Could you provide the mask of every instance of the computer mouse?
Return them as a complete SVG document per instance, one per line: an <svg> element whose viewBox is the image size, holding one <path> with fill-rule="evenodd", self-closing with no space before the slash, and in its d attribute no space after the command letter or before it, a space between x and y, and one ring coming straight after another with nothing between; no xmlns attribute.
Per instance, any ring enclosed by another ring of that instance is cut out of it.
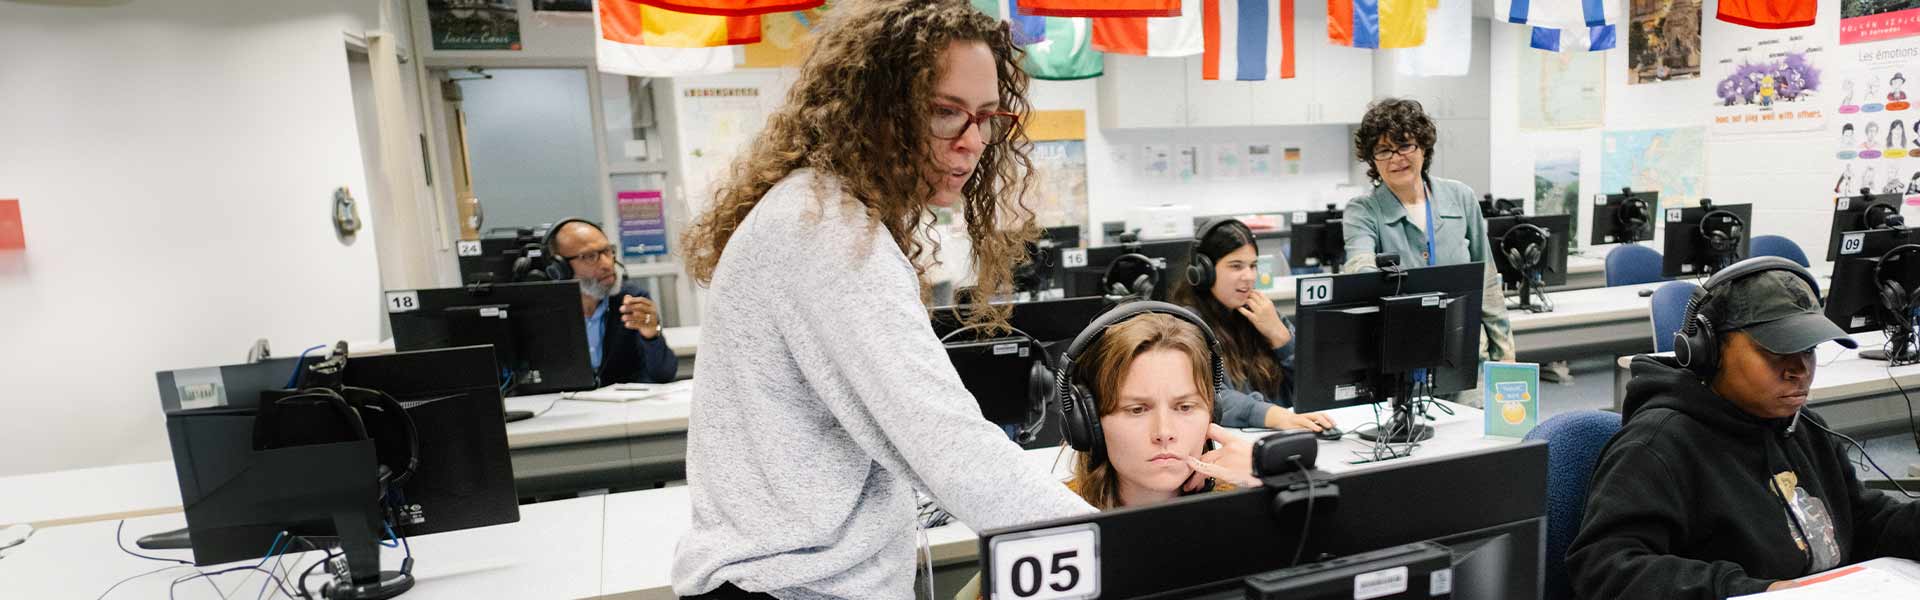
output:
<svg viewBox="0 0 1920 600"><path fill-rule="evenodd" d="M1644 298L1651 297L1655 291L1652 289L1642 289L1637 292L1637 296Z"/></svg>
<svg viewBox="0 0 1920 600"><path fill-rule="evenodd" d="M1341 439L1344 434L1344 432L1336 427L1328 427L1314 434L1319 440L1328 441L1335 441Z"/></svg>

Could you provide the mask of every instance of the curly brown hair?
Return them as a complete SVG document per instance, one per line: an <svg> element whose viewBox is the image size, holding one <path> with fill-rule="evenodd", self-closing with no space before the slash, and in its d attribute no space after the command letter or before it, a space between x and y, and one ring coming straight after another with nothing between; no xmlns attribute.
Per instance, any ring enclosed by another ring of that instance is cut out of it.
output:
<svg viewBox="0 0 1920 600"><path fill-rule="evenodd" d="M1399 98L1389 98L1376 101L1370 105L1353 137L1355 157L1368 165L1367 175L1377 184L1382 182L1373 157L1374 147L1383 136L1397 143L1411 141L1422 150L1424 157L1421 172L1422 180L1426 179L1435 156L1436 126L1418 101Z"/></svg>
<svg viewBox="0 0 1920 600"><path fill-rule="evenodd" d="M1206 413L1211 414L1215 400L1212 378L1211 350L1200 328L1181 318L1169 314L1145 313L1110 326L1085 354L1090 360L1075 375L1075 379L1087 387L1093 399L1097 416L1106 416L1119 410L1119 390L1126 372L1135 358L1149 351L1160 349L1176 350L1189 356L1195 386L1200 392ZM1082 452L1077 456L1069 486L1092 506L1103 510L1119 507L1118 474L1110 460L1096 461L1092 452Z"/></svg>
<svg viewBox="0 0 1920 600"><path fill-rule="evenodd" d="M884 228L919 273L924 299L930 289L925 273L937 261L939 242L931 235L935 217L929 202L936 191L926 175L937 164L929 148L929 111L942 53L954 42L984 42L995 57L1000 110L1025 118L1029 112L1027 75L1020 65L1025 53L1013 41L1007 25L974 9L966 0L853 0L836 4L790 90L784 106L771 115L749 151L733 163L727 179L717 186L714 201L682 238L689 272L700 285L709 285L729 239L768 190L799 168L831 175L847 195L864 206L869 217ZM1007 309L986 304L991 296L1012 290L1012 267L1027 259L1023 244L1039 235L1030 209L1024 205L1031 170L1025 126L1017 124L1005 141L986 146L974 172L962 191L976 290L968 324L1004 325Z"/></svg>

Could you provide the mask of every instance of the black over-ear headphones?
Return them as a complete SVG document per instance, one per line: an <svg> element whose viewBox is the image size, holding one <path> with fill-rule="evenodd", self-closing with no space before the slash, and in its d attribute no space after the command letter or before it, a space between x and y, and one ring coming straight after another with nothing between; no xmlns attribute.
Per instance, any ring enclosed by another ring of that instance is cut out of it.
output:
<svg viewBox="0 0 1920 600"><path fill-rule="evenodd" d="M1111 296L1120 297L1137 297L1143 299L1150 298L1163 277L1164 266L1151 258L1139 253L1127 253L1119 256L1109 263L1102 279L1102 291Z"/></svg>
<svg viewBox="0 0 1920 600"><path fill-rule="evenodd" d="M1704 379L1712 377L1719 364L1719 342L1712 318L1702 312L1710 301L1716 288L1761 272L1777 270L1790 272L1805 281L1814 293L1816 299L1820 297L1820 287L1814 275L1805 268L1790 260L1781 257L1765 256L1743 260L1716 273L1701 287L1693 291L1685 309L1682 326L1674 335L1674 357L1680 364Z"/></svg>
<svg viewBox="0 0 1920 600"><path fill-rule="evenodd" d="M1745 226L1744 220L1730 211L1716 209L1708 212L1701 220L1699 230L1713 251L1722 256L1736 251Z"/></svg>
<svg viewBox="0 0 1920 600"><path fill-rule="evenodd" d="M1028 392L1029 408L1016 440L1022 444L1030 443L1036 438L1045 418L1047 402L1053 395L1054 371L1045 347L1037 338L1009 325L1010 332L1021 337L1031 355L1037 357L1028 374ZM954 330L941 338L943 345L960 333L982 329L982 325L968 325Z"/></svg>
<svg viewBox="0 0 1920 600"><path fill-rule="evenodd" d="M1079 356L1094 345L1110 327L1146 313L1166 314L1182 319L1199 329L1209 348L1215 406L1217 412L1219 395L1227 388L1225 372L1220 344L1211 330L1199 316L1181 306L1155 301L1137 301L1120 305L1094 319L1073 341L1060 358L1054 388L1063 413L1062 426L1065 439L1074 450L1091 454L1095 464L1103 464L1107 459L1098 411L1098 402L1077 371Z"/></svg>
<svg viewBox="0 0 1920 600"><path fill-rule="evenodd" d="M1501 237L1501 244L1511 266L1516 270L1523 271L1539 264L1551 235L1545 228L1529 223L1519 223L1507 230Z"/></svg>
<svg viewBox="0 0 1920 600"><path fill-rule="evenodd" d="M1190 252L1185 276L1187 283L1198 289L1208 289L1213 285L1216 275L1216 266L1213 259L1203 254L1201 249L1207 238L1218 228L1224 226L1235 226L1247 232L1248 243L1254 243L1250 228L1238 220L1230 217L1215 217L1204 222L1200 228L1196 229Z"/></svg>
<svg viewBox="0 0 1920 600"><path fill-rule="evenodd" d="M1911 255L1920 254L1920 244L1909 243L1898 246L1884 253L1875 264L1873 278L1879 288L1883 307L1890 316L1893 323L1904 327L1912 325L1908 309L1920 302L1920 286L1913 290L1907 290L1899 280L1883 268L1890 262L1908 260Z"/></svg>
<svg viewBox="0 0 1920 600"><path fill-rule="evenodd" d="M1617 221L1630 231L1629 241L1639 236L1639 232L1652 220L1652 207L1638 196L1634 195L1630 189L1623 189L1622 193L1624 197L1619 210L1615 213Z"/></svg>
<svg viewBox="0 0 1920 600"><path fill-rule="evenodd" d="M556 250L555 244L557 236L561 230L571 223L585 223L600 231L599 226L591 221L578 218L569 218L556 223L550 227L542 239L541 249L547 258L545 272L552 281L561 281L573 279L575 274L568 258L560 256Z"/></svg>

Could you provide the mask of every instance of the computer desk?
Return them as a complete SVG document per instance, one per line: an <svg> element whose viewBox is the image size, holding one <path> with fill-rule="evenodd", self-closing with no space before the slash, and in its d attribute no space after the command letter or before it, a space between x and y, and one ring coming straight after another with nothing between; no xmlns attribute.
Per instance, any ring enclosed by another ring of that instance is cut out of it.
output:
<svg viewBox="0 0 1920 600"><path fill-rule="evenodd" d="M1576 290L1605 287L1604 260L1577 254L1568 257L1568 275L1566 284L1547 287L1548 292ZM1267 296L1274 301L1278 310L1286 315L1294 312L1297 293L1297 280L1319 275L1295 275L1277 278L1272 288L1266 291Z"/></svg>
<svg viewBox="0 0 1920 600"><path fill-rule="evenodd" d="M416 560L416 586L401 598L424 600L439 598L504 598L527 599L593 598L601 592L602 539L606 534L606 495L520 506L518 523L417 537L408 540ZM116 520L38 530L26 543L5 552L0 561L0 598L94 598L122 579L169 566L163 563L134 557L115 547ZM194 572L184 565L174 569L134 579L114 589L106 598L167 598L172 580ZM185 526L183 513L127 519L123 536L129 546L140 536ZM237 589L246 572L219 575L214 581L226 596L253 599L268 582L266 575L254 571L244 589ZM206 581L197 580L178 584L172 597L191 599L222 598ZM381 549L383 568L396 570L403 556L399 549ZM301 570L321 558L319 553L288 554L286 561L301 560ZM140 551L162 557L192 560L190 551ZM314 577L311 589L316 592L323 576ZM223 566L250 565L253 560Z"/></svg>
<svg viewBox="0 0 1920 600"><path fill-rule="evenodd" d="M534 411L552 408L538 418L506 424L517 489L522 496L562 495L585 490L645 485L684 478L685 435L691 391L686 389L662 398L619 403L559 399L557 394L507 398L507 408ZM24 523L47 527L181 511L176 474L171 460L0 478L0 524Z"/></svg>
<svg viewBox="0 0 1920 600"><path fill-rule="evenodd" d="M1888 363L1859 358L1856 350L1847 350L1835 344L1823 344L1816 349L1816 367L1807 405L1823 417L1837 431L1862 438L1909 430L1909 397L1920 400L1920 364L1888 368ZM1616 359L1614 410L1619 412L1624 402L1624 384L1630 377L1628 366L1632 356L1621 356ZM1886 342L1884 332L1869 332L1851 335L1863 349L1879 348Z"/></svg>

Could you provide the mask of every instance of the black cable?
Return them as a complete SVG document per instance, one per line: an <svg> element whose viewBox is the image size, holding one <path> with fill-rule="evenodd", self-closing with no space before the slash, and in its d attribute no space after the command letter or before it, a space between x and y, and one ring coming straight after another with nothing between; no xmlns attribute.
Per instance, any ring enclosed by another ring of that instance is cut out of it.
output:
<svg viewBox="0 0 1920 600"><path fill-rule="evenodd" d="M298 580L297 590L300 594L301 598L311 600L312 597L307 590L306 583L308 577L312 574L313 570L319 567L330 563L334 558L343 554L343 552L334 552L329 550L326 556L320 561L310 566L302 574Z"/></svg>
<svg viewBox="0 0 1920 600"><path fill-rule="evenodd" d="M1908 408L1908 417L1911 434L1915 444L1916 450L1920 450L1920 424L1916 424L1913 402L1904 388L1898 382L1897 378L1890 372L1894 362L1890 359L1885 371L1890 382L1894 384L1901 394Z"/></svg>
<svg viewBox="0 0 1920 600"><path fill-rule="evenodd" d="M169 589L169 599L173 598L175 590L179 584L199 578L205 578L209 583L223 599L228 598L226 592L220 588L211 578L215 576L238 571L257 571L268 574L270 578L275 576L258 566L241 566L210 572L198 572L174 580Z"/></svg>
<svg viewBox="0 0 1920 600"><path fill-rule="evenodd" d="M1302 523L1300 535L1296 547L1296 551L1289 566L1297 566L1304 551L1314 514L1315 490L1311 470L1301 463L1298 457L1289 457L1290 461L1299 469L1307 483L1307 498L1306 513Z"/></svg>
<svg viewBox="0 0 1920 600"><path fill-rule="evenodd" d="M192 566L193 562L184 560L144 555L135 552L125 546L122 537L125 521L123 518L116 527L116 544L122 551L132 556L148 560L168 562Z"/></svg>
<svg viewBox="0 0 1920 600"><path fill-rule="evenodd" d="M136 579L174 569L183 568L187 568L182 565L173 565L169 566L128 577L112 585L96 599L103 599L115 589L126 583Z"/></svg>
<svg viewBox="0 0 1920 600"><path fill-rule="evenodd" d="M1892 485L1904 495L1911 499L1920 499L1920 496L1906 490L1898 481L1879 466L1863 445L1853 438L1844 434L1831 430L1813 418L1805 418L1804 420L1819 429L1831 435L1836 436L1844 440L1860 451L1861 455Z"/></svg>

